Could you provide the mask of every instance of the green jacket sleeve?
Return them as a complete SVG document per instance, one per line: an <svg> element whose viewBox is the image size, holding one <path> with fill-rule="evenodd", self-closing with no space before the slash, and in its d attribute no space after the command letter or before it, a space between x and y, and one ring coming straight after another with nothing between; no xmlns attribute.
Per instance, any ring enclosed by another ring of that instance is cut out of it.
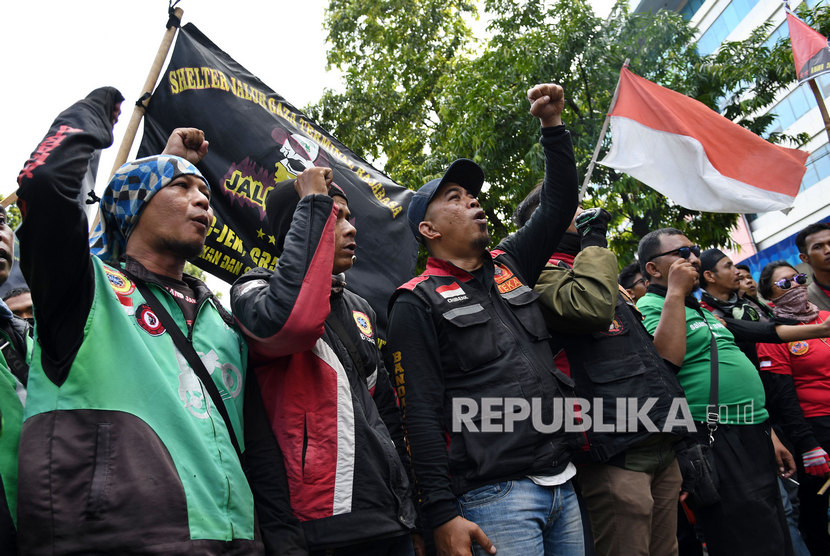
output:
<svg viewBox="0 0 830 556"><path fill-rule="evenodd" d="M566 269L549 264L544 269L535 287L535 291L540 294L540 300L547 325L552 331L571 333L585 333L606 330L612 322L618 295L617 270L617 259L613 252L604 248L591 246L580 252L575 258L573 269Z"/></svg>

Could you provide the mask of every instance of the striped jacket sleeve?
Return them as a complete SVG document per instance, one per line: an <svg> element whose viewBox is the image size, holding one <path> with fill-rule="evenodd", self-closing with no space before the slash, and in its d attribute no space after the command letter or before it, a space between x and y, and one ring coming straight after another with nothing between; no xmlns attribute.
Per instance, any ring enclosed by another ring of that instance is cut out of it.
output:
<svg viewBox="0 0 830 556"><path fill-rule="evenodd" d="M231 291L231 303L234 315L247 339L251 356L254 361L280 357L311 349L324 332L324 324L330 310L331 276L334 252L334 229L337 213L332 198L318 194L304 197L297 205L289 233L286 237L284 250L273 273L261 268L250 270L236 282Z"/></svg>

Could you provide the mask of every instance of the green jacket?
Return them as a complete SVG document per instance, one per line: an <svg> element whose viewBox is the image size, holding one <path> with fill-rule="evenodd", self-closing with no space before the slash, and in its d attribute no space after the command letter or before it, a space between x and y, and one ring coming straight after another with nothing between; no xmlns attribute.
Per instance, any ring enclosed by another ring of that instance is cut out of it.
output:
<svg viewBox="0 0 830 556"><path fill-rule="evenodd" d="M64 382L56 385L42 369L40 347L36 342L30 374L20 451L20 544L31 553L69 553L75 551L98 551L110 553L253 554L262 550L255 537L253 497L222 418L196 376L127 275L93 257L94 294L81 345ZM237 437L241 440L247 348L225 313L202 283L191 279L200 306L190 335L193 344L222 395ZM188 330L181 311L169 293L149 278L145 280L185 334Z"/></svg>
<svg viewBox="0 0 830 556"><path fill-rule="evenodd" d="M568 269L550 262L542 273L534 288L539 295L546 323L550 330L565 333L587 333L606 330L612 321L618 294L617 271L617 263L615 254L607 249L591 246L581 251L574 257L573 268Z"/></svg>
<svg viewBox="0 0 830 556"><path fill-rule="evenodd" d="M0 354L0 478L2 478L6 501L12 519L16 525L17 505L18 448L23 418L23 414L26 396L25 376L22 380L13 373L4 355ZM26 344L26 353L22 356L28 364L31 358L32 344L28 335L24 334L24 340ZM0 345L12 341L8 332L0 329Z"/></svg>

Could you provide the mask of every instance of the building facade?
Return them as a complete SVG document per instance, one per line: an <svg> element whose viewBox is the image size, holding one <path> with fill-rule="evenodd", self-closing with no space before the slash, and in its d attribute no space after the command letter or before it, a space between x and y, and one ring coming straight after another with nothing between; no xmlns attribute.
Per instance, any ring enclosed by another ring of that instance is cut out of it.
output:
<svg viewBox="0 0 830 556"><path fill-rule="evenodd" d="M800 264L793 237L806 225L819 221L830 221L830 143L813 93L808 84L799 85L793 83L780 93L776 101L768 110L777 116L771 131L790 134L807 133L811 139L802 149L811 153L806 163L807 169L793 207L786 215L780 211L761 214L744 215L731 237L740 248L730 254L732 259L749 265L757 279L761 269L771 261L783 259L795 265ZM634 13L653 12L664 9L680 12L698 31L698 49L701 54L710 54L716 51L724 41L744 40L751 31L767 22L772 24L767 44L771 46L779 39L789 37L783 2L779 0L642 0L634 9ZM830 104L830 74L818 78L817 83L826 103ZM810 8L826 0L804 0ZM791 8L795 9L802 1L790 1Z"/></svg>

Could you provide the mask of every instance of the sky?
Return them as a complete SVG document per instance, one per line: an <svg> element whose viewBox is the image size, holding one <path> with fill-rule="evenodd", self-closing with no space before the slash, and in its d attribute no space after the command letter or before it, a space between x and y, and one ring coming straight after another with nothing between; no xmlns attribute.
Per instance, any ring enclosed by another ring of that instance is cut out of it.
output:
<svg viewBox="0 0 830 556"><path fill-rule="evenodd" d="M16 190L16 178L21 168L59 113L97 87L108 85L118 88L125 98L113 146L102 153L96 190L100 193L108 179L136 100L141 96L143 86L165 31L168 4L166 0L40 0L36 2L3 2L0 8L0 51L4 52L3 66L5 72L0 115L0 194L7 196ZM184 11L183 23L192 22L224 51L296 107L301 108L318 100L325 88L338 88L340 81L337 71L326 72L326 33L322 25L328 0L182 0L179 5ZM609 0L593 0L593 4L600 15L606 16L613 2ZM129 158L134 158L141 136L140 127Z"/></svg>

